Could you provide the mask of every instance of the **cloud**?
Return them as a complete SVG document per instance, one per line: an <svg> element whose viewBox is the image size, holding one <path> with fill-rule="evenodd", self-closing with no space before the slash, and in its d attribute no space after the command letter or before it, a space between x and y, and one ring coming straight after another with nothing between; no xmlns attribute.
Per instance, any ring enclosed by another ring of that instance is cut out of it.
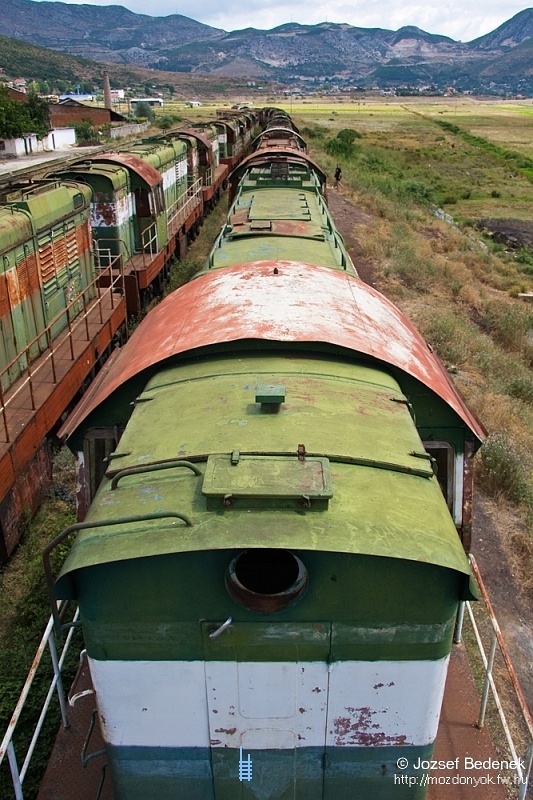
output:
<svg viewBox="0 0 533 800"><path fill-rule="evenodd" d="M528 6L515 2L508 3L501 0L485 0L481 13L477 0L453 0L446 4L433 0L429 3L405 3L401 0L355 0L354 4L341 0L321 1L291 0L290 4L281 0L249 0L244 6L241 0L204 0L200 3L194 0L152 0L149 6L149 15L158 16L181 14L214 27L230 31L251 27L262 29L269 29L292 21L303 24L316 24L326 21L350 24L357 27L396 30L405 25L414 25L430 33L443 35L466 42L490 32ZM147 14L146 0L118 0L115 4L123 5L136 13ZM70 0L95 5L111 5L107 0Z"/></svg>

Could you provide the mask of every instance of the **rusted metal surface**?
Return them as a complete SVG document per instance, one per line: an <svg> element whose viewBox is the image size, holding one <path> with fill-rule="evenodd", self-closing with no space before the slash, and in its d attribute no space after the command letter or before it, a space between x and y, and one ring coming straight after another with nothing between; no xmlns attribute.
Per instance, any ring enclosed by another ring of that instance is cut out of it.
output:
<svg viewBox="0 0 533 800"><path fill-rule="evenodd" d="M266 150L260 150L251 154L242 160L239 165L232 173L230 177L230 184L229 203L233 203L242 176L248 167L253 164L255 166L270 165L278 159L294 164L300 164L303 162L311 166L319 179L321 186L325 186L327 179L326 173L322 169L311 157L302 151L297 152L292 148L284 146L275 149L270 147Z"/></svg>
<svg viewBox="0 0 533 800"><path fill-rule="evenodd" d="M213 145L205 135L196 129L185 129L176 132L175 135L179 137L180 134L184 134L188 136L191 136L201 143L208 153L208 159L209 165L214 166Z"/></svg>
<svg viewBox="0 0 533 800"><path fill-rule="evenodd" d="M61 435L68 436L92 410L124 382L145 369L172 356L206 346L243 340L294 342L322 342L370 356L400 369L421 381L451 406L481 441L485 438L485 429L468 408L440 362L408 319L389 301L365 283L345 273L292 261L260 261L231 267L202 275L172 294L154 309L133 335L131 345L124 349L90 401L81 403L61 430Z"/></svg>
<svg viewBox="0 0 533 800"><path fill-rule="evenodd" d="M370 707L355 708L351 707L346 707L347 716L337 717L333 719L334 731L334 742L336 747L350 746L401 746L409 743L406 736L402 734L394 735L388 735L380 730L372 731L373 727L378 730L381 726L373 720L383 712L374 710Z"/></svg>
<svg viewBox="0 0 533 800"><path fill-rule="evenodd" d="M101 153L96 155L92 156L92 160L100 162L106 162L117 163L130 169L137 174L151 187L161 183L163 179L161 174L152 166L137 156L127 153Z"/></svg>
<svg viewBox="0 0 533 800"><path fill-rule="evenodd" d="M252 148L264 146L269 147L272 145L266 143L265 140L274 139L281 144L283 142L293 138L296 146L298 150L306 151L306 143L302 136L293 129L284 127L275 127L265 129L252 143Z"/></svg>
<svg viewBox="0 0 533 800"><path fill-rule="evenodd" d="M125 304L122 296L102 291L101 295L88 303L86 320L80 317L70 331L65 329L54 343L54 364L50 357L50 351L46 351L31 365L33 388L24 375L4 394L3 416L10 441L0 441L0 561L5 560L14 549L21 531L25 509L35 510L40 494L45 490L48 471L45 467L48 461L39 448L79 390L100 356L112 341L115 334L125 321ZM32 409L31 395L33 391L34 401ZM36 470L39 477L36 481Z"/></svg>
<svg viewBox="0 0 533 800"><path fill-rule="evenodd" d="M278 236L313 238L323 240L325 239L322 227L318 223L314 223L307 220L278 220L274 219L270 220L256 220L248 218L248 209L243 209L230 218L230 223L233 227L231 234L232 238L241 235L265 234L266 233Z"/></svg>

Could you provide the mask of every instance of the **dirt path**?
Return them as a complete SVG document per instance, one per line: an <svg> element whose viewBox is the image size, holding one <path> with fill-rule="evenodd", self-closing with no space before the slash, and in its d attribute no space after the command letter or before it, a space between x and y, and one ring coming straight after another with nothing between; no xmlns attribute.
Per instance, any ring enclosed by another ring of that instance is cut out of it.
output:
<svg viewBox="0 0 533 800"><path fill-rule="evenodd" d="M376 288L373 265L363 258L359 232L372 223L372 217L358 207L344 196L342 190L336 190L330 187L328 191L328 204L336 225L342 236L350 256L356 268L360 278L374 288Z"/></svg>
<svg viewBox="0 0 533 800"><path fill-rule="evenodd" d="M512 561L508 555L509 540L513 527L521 524L510 511L476 491L474 501L472 551L477 561L516 670L529 707L533 710L533 612L533 598L525 594L513 572ZM364 227L372 223L372 217L360 209L342 193L331 188L328 192L328 203L335 222L343 237L349 253L362 280L375 287L375 273L372 265L361 257L361 238L364 234Z"/></svg>

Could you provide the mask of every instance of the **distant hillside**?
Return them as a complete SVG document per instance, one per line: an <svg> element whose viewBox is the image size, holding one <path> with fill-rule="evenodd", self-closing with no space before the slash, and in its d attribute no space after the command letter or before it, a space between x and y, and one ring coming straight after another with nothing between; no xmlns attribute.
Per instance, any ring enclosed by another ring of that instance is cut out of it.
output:
<svg viewBox="0 0 533 800"><path fill-rule="evenodd" d="M4 71L2 77L23 78L28 80L45 81L52 84L58 81L65 81L71 84L78 82L88 82L101 87L103 70L107 65L98 62L44 48L0 35L0 65ZM209 95L216 91L222 94L226 91L231 94L239 85L234 80L228 79L222 81L216 78L208 78L203 75L186 75L174 72L160 71L156 72L139 67L128 67L120 65L108 65L112 85L119 87L152 84L173 86L177 97L201 96Z"/></svg>
<svg viewBox="0 0 533 800"><path fill-rule="evenodd" d="M181 45L190 41L219 37L223 32L181 15L173 15L166 17L153 17L134 13L119 5L102 6L78 5L56 2L33 2L29 0L2 0L2 12L0 16L0 34L46 47L65 51L95 60L140 65L157 65L161 48Z"/></svg>
<svg viewBox="0 0 533 800"><path fill-rule="evenodd" d="M0 35L0 64L3 68L6 75L28 79L55 81L61 80L70 82L74 80L102 83L102 65L92 60L81 58L40 47L18 40L13 39ZM128 83L135 83L140 78L135 70L123 70L123 79Z"/></svg>
<svg viewBox="0 0 533 800"><path fill-rule="evenodd" d="M293 82L303 79L323 79L386 86L400 82L418 85L460 86L475 89L500 87L500 91L533 90L527 41L533 40L533 9L524 10L490 33L469 43L462 43L445 36L428 33L415 26L405 26L396 31L385 28L366 29L345 24L323 23L316 25L285 24L268 31L251 28L227 33L177 14L162 18L136 14L120 6L91 6L29 0L2 0L0 34L100 61L192 74L209 74L223 80L230 77L268 79ZM0 67L4 57L0 49ZM509 56L517 50L516 59Z"/></svg>
<svg viewBox="0 0 533 800"><path fill-rule="evenodd" d="M533 8L528 8L516 14L516 15L493 31L483 36L476 39L469 43L470 48L481 50L495 50L501 48L512 48L533 37Z"/></svg>

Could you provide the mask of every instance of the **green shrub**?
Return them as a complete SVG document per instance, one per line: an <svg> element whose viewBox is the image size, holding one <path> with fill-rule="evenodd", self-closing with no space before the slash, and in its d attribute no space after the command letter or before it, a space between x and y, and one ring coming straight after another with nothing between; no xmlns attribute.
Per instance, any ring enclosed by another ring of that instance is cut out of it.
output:
<svg viewBox="0 0 533 800"><path fill-rule="evenodd" d="M533 265L533 250L529 247L523 246L515 253L515 258L520 264Z"/></svg>
<svg viewBox="0 0 533 800"><path fill-rule="evenodd" d="M533 404L533 379L522 376L520 377L516 377L511 380L507 387L507 391L509 395L530 404Z"/></svg>
<svg viewBox="0 0 533 800"><path fill-rule="evenodd" d="M484 489L495 497L503 495L512 501L518 503L525 502L529 503L533 500L528 480L528 473L523 453L511 441L504 432L490 434L480 452L480 479Z"/></svg>
<svg viewBox="0 0 533 800"><path fill-rule="evenodd" d="M433 186L421 180L412 179L410 180L404 181L400 188L399 196L405 195L414 201L422 204L433 202L434 196Z"/></svg>
<svg viewBox="0 0 533 800"><path fill-rule="evenodd" d="M83 145L90 144L99 144L99 139L98 132L89 119L85 119L80 122L74 124L74 128L76 136L76 142Z"/></svg>

